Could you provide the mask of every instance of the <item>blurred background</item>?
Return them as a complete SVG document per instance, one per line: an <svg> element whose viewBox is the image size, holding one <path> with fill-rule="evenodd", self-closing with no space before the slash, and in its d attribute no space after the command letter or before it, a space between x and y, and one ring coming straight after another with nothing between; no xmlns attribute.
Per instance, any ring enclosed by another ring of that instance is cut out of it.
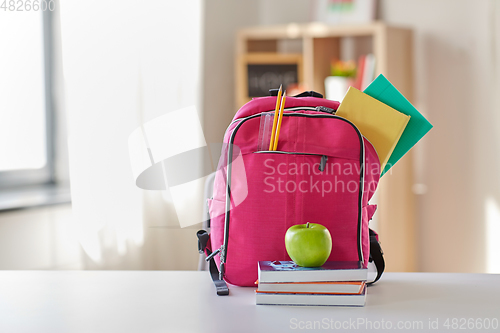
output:
<svg viewBox="0 0 500 333"><path fill-rule="evenodd" d="M128 144L130 134L144 123L182 107L196 106L207 144L221 142L225 130L241 103L286 80L289 90L318 90L333 99L342 100L345 84L363 87L382 72L434 126L427 136L382 179L375 201L380 205L372 226L379 232L389 271L459 272L500 273L500 1L493 0L336 0L274 0L240 1L225 0L147 1L126 0L72 1L0 1L0 269L64 269L195 270L198 266L196 231L200 225L181 228L168 190L152 191L137 188L131 168ZM266 72L250 69L263 63L275 66ZM279 65L288 64L284 72Z"/></svg>

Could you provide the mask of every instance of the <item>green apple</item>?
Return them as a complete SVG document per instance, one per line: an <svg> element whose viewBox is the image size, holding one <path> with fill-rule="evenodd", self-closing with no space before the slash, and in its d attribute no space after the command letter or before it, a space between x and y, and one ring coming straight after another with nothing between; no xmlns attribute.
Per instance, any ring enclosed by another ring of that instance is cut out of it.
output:
<svg viewBox="0 0 500 333"><path fill-rule="evenodd" d="M304 267L318 267L323 265L330 255L332 247L332 242L329 230L321 224L311 223L307 222L307 224L292 225L287 231L285 237L285 244L289 257L298 265Z"/></svg>

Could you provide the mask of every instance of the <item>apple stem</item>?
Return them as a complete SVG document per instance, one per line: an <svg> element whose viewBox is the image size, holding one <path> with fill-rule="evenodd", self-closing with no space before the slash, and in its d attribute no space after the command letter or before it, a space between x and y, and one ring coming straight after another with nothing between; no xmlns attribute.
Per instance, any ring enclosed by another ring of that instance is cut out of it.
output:
<svg viewBox="0 0 500 333"><path fill-rule="evenodd" d="M309 222L306 223L306 228L309 228Z"/></svg>

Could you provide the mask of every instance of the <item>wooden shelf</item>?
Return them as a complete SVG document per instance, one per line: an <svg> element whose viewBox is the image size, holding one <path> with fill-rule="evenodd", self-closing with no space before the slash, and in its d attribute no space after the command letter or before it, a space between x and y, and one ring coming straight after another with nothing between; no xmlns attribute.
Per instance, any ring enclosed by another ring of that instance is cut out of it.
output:
<svg viewBox="0 0 500 333"><path fill-rule="evenodd" d="M238 68L236 82L241 82L242 78L241 67L242 55L254 53L282 53L279 48L280 42L294 40L300 40L303 59L302 75L303 81L301 83L308 89L324 93L324 79L330 74L330 64L332 59L340 59L342 51L341 42L343 38L351 37L353 41L351 50L354 61L362 54L373 53L376 59L376 75L383 73L389 80L395 84L408 99L412 100L411 73L411 41L412 34L410 29L389 26L380 22L375 22L370 24L356 25L342 25L332 26L320 23L298 24L292 24L276 26L263 26L241 29L237 35L237 50ZM240 84L236 90L236 110L250 99L245 92Z"/></svg>
<svg viewBox="0 0 500 333"><path fill-rule="evenodd" d="M351 36L374 35L377 31L387 26L381 22L373 22L375 23L350 25L329 25L322 23L317 23L297 24L293 23L285 25L265 26L260 26L241 29L238 33L238 38L247 39L265 40L266 39L290 39L308 37L342 37Z"/></svg>

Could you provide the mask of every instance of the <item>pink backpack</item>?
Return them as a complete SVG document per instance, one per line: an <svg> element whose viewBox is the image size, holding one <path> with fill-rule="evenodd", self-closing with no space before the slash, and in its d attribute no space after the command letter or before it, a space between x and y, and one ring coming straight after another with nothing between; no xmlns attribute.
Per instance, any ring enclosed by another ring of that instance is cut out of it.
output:
<svg viewBox="0 0 500 333"><path fill-rule="evenodd" d="M225 133L222 152L214 183L213 198L208 200L210 219L210 236L203 229L198 232L199 250L207 255L206 261L210 261L210 271L219 295L226 295L230 292L225 282L239 286L256 286L258 261L291 260L286 251L284 241L285 233L290 226L308 222L322 224L330 230L333 245L329 261L361 261L366 268L372 258L377 268L376 282L383 272L384 262L377 235L367 226L376 209L375 205L368 204L378 184L380 173L379 159L373 146L349 120L335 115L339 102L323 99L319 93L307 92L294 97L287 96L277 150L258 150L262 134L262 121L267 112L274 112L277 97L271 96L254 99L240 108Z"/></svg>

